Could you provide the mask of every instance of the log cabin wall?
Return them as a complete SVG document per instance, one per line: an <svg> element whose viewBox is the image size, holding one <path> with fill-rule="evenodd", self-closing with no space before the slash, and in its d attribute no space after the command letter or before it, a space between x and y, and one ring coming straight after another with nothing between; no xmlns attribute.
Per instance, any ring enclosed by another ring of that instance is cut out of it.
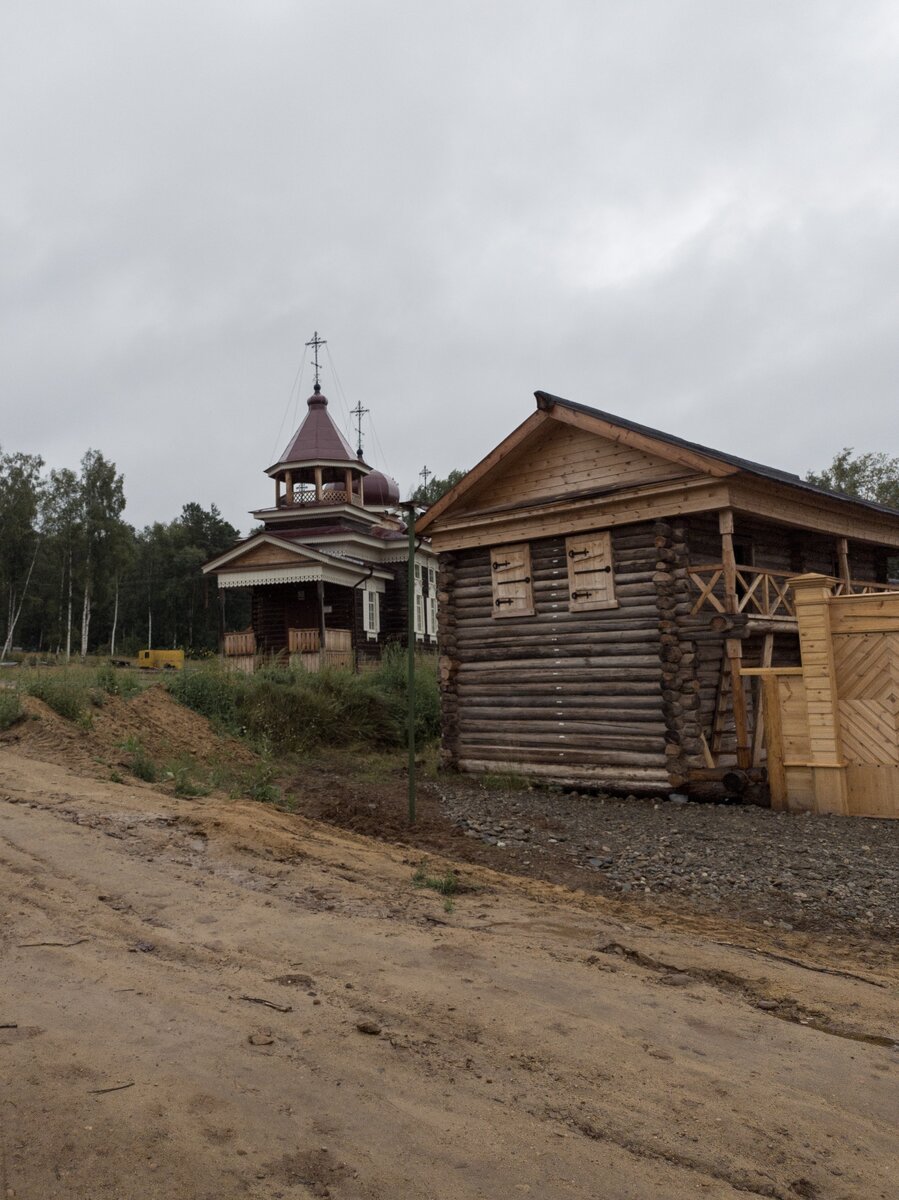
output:
<svg viewBox="0 0 899 1200"><path fill-rule="evenodd" d="M540 538L529 543L534 615L495 617L490 547L448 552L440 558L440 632L444 762L464 770L513 772L567 782L650 792L669 787L669 767L693 760L699 748L692 651L681 651L675 621L688 611L684 542L677 546L671 526L646 522L612 530L612 561L617 607L587 612L571 612L565 537Z"/></svg>

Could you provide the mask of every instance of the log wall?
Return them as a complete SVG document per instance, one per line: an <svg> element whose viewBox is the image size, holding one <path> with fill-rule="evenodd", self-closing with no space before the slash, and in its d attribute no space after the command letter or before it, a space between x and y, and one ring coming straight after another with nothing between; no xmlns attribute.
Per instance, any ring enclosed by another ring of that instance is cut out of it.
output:
<svg viewBox="0 0 899 1200"><path fill-rule="evenodd" d="M656 790L668 786L670 754L665 754L671 716L663 708L662 677L678 674L661 657L660 586L672 582L659 578L658 529L651 522L614 529L612 551L617 608L585 613L570 612L565 537L543 538L530 542L535 615L496 620L492 615L490 547L451 552L441 556L440 595L441 682L443 697L443 744L445 761L464 770L510 772L633 790ZM672 621L689 608L674 586L662 587L665 618ZM665 655L677 656L674 630Z"/></svg>

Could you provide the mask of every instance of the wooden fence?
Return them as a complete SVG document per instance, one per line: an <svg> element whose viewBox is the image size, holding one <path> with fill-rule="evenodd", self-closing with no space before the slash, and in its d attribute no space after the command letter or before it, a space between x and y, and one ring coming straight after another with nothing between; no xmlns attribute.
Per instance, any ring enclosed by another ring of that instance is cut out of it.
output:
<svg viewBox="0 0 899 1200"><path fill-rule="evenodd" d="M834 596L830 579L820 575L806 575L790 580L798 623L802 666L798 668L761 668L744 670L741 674L761 677L765 717L765 737L772 804L773 808L883 817L899 817L899 591Z"/></svg>

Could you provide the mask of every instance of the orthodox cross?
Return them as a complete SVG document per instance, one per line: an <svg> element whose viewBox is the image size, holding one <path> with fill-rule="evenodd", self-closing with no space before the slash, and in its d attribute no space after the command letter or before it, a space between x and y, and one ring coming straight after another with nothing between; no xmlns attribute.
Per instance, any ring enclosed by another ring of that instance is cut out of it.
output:
<svg viewBox="0 0 899 1200"><path fill-rule="evenodd" d="M429 478L433 476L433 471L432 473L426 465L425 465L422 470L419 474L423 481L423 485L426 490Z"/></svg>
<svg viewBox="0 0 899 1200"><path fill-rule="evenodd" d="M327 344L326 340L320 338L316 330L313 337L314 338L304 344L308 347L311 346L314 348L314 370L315 374L314 381L314 386L316 391L320 390L320 367L318 354L319 347Z"/></svg>
<svg viewBox="0 0 899 1200"><path fill-rule="evenodd" d="M363 456L362 437L362 417L371 411L363 407L360 400L354 409L350 410L352 416L356 418L357 444L357 453L360 460Z"/></svg>

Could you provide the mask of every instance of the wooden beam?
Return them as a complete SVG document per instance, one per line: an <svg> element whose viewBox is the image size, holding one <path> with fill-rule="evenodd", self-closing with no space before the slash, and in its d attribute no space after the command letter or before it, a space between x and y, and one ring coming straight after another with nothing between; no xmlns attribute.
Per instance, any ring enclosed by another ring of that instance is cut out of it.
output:
<svg viewBox="0 0 899 1200"><path fill-rule="evenodd" d="M323 474L322 467L318 466L314 467L315 491L316 501L320 502L322 498L323 480Z"/></svg>
<svg viewBox="0 0 899 1200"><path fill-rule="evenodd" d="M780 707L780 699L778 677L772 674L768 674L762 677L762 690L767 732L766 738L768 779L772 808L778 811L786 810L788 802L784 747Z"/></svg>
<svg viewBox="0 0 899 1200"><path fill-rule="evenodd" d="M729 664L734 724L735 729L737 766L747 769L751 766L752 751L748 727L748 717L745 693L740 672L740 663L742 655L742 643L740 639L726 639L725 650Z"/></svg>
<svg viewBox="0 0 899 1200"><path fill-rule="evenodd" d="M761 766L761 761L765 738L765 710L762 700L763 682L761 678L755 682L754 693L754 727L752 733L752 751L751 766L756 767ZM773 655L773 633L765 633L762 646L760 669L765 670L771 667Z"/></svg>
<svg viewBox="0 0 899 1200"><path fill-rule="evenodd" d="M725 588L725 611L730 614L738 612L738 601L736 593L736 566L733 542L733 512L727 508L719 512L719 530L722 542L722 556L723 576Z"/></svg>
<svg viewBox="0 0 899 1200"><path fill-rule="evenodd" d="M289 470L285 472L285 487L286 491L285 500L286 504L290 506L294 504L293 477L293 472Z"/></svg>
<svg viewBox="0 0 899 1200"><path fill-rule="evenodd" d="M548 537L560 533L602 529L688 513L713 511L729 503L728 483L699 478L646 486L609 497L596 497L575 502L566 500L548 505L532 506L485 516L474 513L466 513L437 524L430 532L433 548L438 551L467 548Z"/></svg>

